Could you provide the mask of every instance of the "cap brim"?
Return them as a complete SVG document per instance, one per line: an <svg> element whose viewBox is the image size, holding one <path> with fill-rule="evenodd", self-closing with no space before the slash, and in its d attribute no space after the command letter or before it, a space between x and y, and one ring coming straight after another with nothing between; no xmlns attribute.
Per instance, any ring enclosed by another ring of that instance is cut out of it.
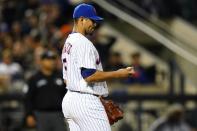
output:
<svg viewBox="0 0 197 131"><path fill-rule="evenodd" d="M95 21L95 22L99 22L103 21L103 18L98 16L94 16L89 18Z"/></svg>

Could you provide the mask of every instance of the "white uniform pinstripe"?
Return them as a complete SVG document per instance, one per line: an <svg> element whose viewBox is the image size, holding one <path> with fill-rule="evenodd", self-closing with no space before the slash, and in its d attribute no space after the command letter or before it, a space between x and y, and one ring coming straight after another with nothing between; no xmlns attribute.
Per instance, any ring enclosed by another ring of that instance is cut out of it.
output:
<svg viewBox="0 0 197 131"><path fill-rule="evenodd" d="M69 35L66 41L62 52L63 72L63 77L66 81L68 90L86 92L86 94L82 93L78 93L69 91L65 96L62 103L63 112L68 121L70 130L73 131L111 131L108 119L105 110L98 97L91 94L104 95L102 96L108 95L108 90L106 82L98 82L87 84L81 75L81 67L103 71L102 67L97 50L91 42L86 37L79 33L74 33Z"/></svg>

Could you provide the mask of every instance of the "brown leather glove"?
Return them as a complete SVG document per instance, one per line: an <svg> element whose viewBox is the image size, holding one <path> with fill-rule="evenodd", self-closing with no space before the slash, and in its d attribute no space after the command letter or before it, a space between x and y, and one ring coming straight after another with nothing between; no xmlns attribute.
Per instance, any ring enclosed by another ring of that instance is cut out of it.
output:
<svg viewBox="0 0 197 131"><path fill-rule="evenodd" d="M123 112L119 107L119 106L115 104L112 100L104 100L101 96L100 99L104 107L108 117L110 124L111 125L112 125L119 120L123 118Z"/></svg>

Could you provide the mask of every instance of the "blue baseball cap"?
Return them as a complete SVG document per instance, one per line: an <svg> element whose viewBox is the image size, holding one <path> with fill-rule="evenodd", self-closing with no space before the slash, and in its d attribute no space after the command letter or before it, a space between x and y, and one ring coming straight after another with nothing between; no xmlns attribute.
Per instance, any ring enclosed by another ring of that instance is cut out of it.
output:
<svg viewBox="0 0 197 131"><path fill-rule="evenodd" d="M88 18L97 22L99 22L103 20L104 19L100 17L98 16L97 16L95 8L91 5L87 4L86 4L82 3L84 4L79 4L79 5L75 7L73 14L73 17L74 19L82 17Z"/></svg>

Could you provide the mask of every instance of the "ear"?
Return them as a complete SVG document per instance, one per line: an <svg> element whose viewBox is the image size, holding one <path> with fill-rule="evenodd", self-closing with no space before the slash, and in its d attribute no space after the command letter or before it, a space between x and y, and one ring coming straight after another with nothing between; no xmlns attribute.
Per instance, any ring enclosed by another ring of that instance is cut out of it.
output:
<svg viewBox="0 0 197 131"><path fill-rule="evenodd" d="M83 26L85 24L86 20L83 16L82 18L82 20Z"/></svg>
<svg viewBox="0 0 197 131"><path fill-rule="evenodd" d="M79 22L83 25L85 21L84 17L80 17L79 20Z"/></svg>

